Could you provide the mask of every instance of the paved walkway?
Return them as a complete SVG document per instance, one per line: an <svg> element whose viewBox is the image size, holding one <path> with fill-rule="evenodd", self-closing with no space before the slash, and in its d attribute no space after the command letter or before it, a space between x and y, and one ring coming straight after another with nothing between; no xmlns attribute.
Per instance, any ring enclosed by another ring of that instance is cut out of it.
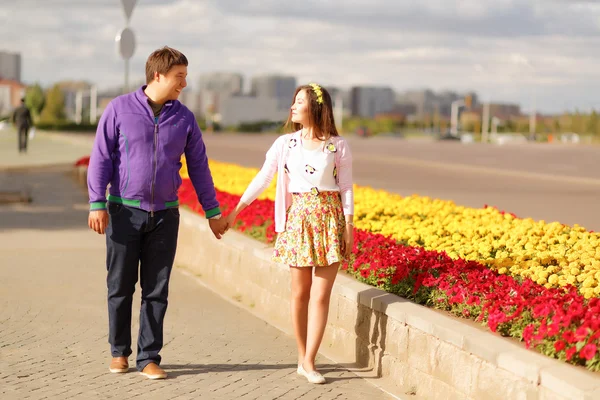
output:
<svg viewBox="0 0 600 400"><path fill-rule="evenodd" d="M107 340L107 323L104 252L104 237L87 230L87 195L69 174L71 167L48 165L69 162L89 152L89 144L78 144L74 141L57 141L42 135L35 138L27 155L17 155L15 137L0 130L0 190L8 186L30 188L33 199L32 205L0 205L0 399L97 399L116 398L199 399L387 399L391 397L347 370L322 357L317 360L330 383L322 386L311 385L295 374L295 344L292 338L206 289L193 279L177 269L173 273L169 308L165 325L165 346L162 353L164 367L169 373L169 380L150 382L132 369L128 374L113 375L106 370L110 355ZM137 329L140 290L138 286L134 306L134 333ZM14 169L32 165L38 167Z"/></svg>

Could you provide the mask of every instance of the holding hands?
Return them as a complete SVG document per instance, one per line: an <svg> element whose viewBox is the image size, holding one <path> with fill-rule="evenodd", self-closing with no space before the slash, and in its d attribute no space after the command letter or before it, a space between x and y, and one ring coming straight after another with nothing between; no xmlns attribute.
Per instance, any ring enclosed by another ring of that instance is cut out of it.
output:
<svg viewBox="0 0 600 400"><path fill-rule="evenodd" d="M221 239L224 234L229 228L229 226L227 222L227 218L213 218L208 220L210 228L214 235L216 239Z"/></svg>
<svg viewBox="0 0 600 400"><path fill-rule="evenodd" d="M209 219L210 228L217 239L221 239L221 238L228 230L234 226L236 219L238 215L247 205L247 204L240 202L233 211L226 216L216 219Z"/></svg>
<svg viewBox="0 0 600 400"><path fill-rule="evenodd" d="M235 221L240 212L247 206L247 204L240 202L233 211L232 211L226 216L220 219L224 225L223 231L219 236L215 235L218 239L226 232L235 225ZM215 232L213 229L213 233ZM212 230L212 225L211 228Z"/></svg>
<svg viewBox="0 0 600 400"><path fill-rule="evenodd" d="M237 216L235 212L231 212L230 214L225 217L226 223L227 221L228 229L234 226L235 220Z"/></svg>

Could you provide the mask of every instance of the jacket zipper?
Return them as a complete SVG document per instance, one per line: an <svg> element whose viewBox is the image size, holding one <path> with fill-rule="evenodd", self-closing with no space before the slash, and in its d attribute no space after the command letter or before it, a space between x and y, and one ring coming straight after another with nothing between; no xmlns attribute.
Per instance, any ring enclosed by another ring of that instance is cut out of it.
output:
<svg viewBox="0 0 600 400"><path fill-rule="evenodd" d="M158 117L155 121L154 136L154 149L153 168L153 172L151 186L151 205L150 203L151 211L151 217L154 217L154 199L155 183L156 177L157 161L157 157L158 125Z"/></svg>

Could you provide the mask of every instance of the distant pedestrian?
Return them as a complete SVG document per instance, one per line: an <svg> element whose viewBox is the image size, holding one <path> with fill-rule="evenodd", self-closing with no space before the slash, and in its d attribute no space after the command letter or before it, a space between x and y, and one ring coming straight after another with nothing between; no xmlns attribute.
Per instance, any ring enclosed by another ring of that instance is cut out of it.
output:
<svg viewBox="0 0 600 400"><path fill-rule="evenodd" d="M18 148L20 153L23 152L24 154L27 150L28 140L28 134L29 130L33 125L30 111L25 104L25 100L23 97L21 100L21 104L14 112L12 116L12 121L15 125L18 133Z"/></svg>

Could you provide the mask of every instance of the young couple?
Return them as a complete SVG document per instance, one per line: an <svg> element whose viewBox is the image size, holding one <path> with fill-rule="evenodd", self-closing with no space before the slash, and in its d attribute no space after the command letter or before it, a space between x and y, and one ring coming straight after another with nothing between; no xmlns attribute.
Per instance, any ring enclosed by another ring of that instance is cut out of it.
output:
<svg viewBox="0 0 600 400"><path fill-rule="evenodd" d="M182 181L179 175L181 155L185 154L189 175L213 233L218 240L234 224L237 216L265 190L276 173L275 226L278 234L273 260L290 266L292 286L291 313L298 350L298 373L312 383L325 383L325 378L316 370L315 361L327 321L330 295L340 263L353 249L353 211L352 158L348 144L337 132L333 117L331 97L325 89L316 84L301 86L296 90L287 124L295 132L278 137L267 153L263 167L248 187L236 208L223 218L218 203L201 132L192 113L177 100L186 83L188 61L182 53L167 46L151 53L146 64L146 84L134 92L118 97L110 102L100 119L88 170L88 188L90 199L89 227L100 234L106 234L109 335L112 357L109 370L114 373L128 372L131 350L131 326L132 300L139 269L142 297L136 367L148 379L164 379L168 375L160 366L160 351L163 345L163 322L167 307L169 281L176 250L179 220L177 191ZM108 198L105 190L110 183Z"/></svg>

